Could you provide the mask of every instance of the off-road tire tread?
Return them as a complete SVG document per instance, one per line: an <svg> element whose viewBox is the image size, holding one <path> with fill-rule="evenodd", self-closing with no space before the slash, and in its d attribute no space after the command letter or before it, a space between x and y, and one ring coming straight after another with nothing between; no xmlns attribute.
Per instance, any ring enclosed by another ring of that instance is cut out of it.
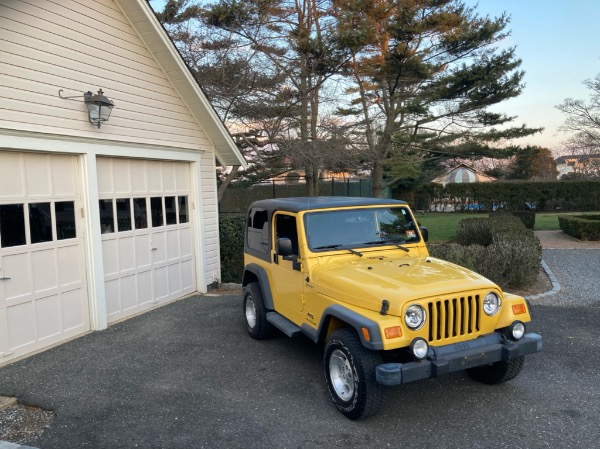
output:
<svg viewBox="0 0 600 449"><path fill-rule="evenodd" d="M269 338L273 335L274 328L267 320L266 316L267 312L265 305L261 288L258 282L252 282L243 287L243 299L242 303L244 316L248 333L251 337L257 340L261 340ZM256 325L253 329L249 327L245 316L246 298L249 293L253 298L256 310Z"/></svg>
<svg viewBox="0 0 600 449"><path fill-rule="evenodd" d="M334 331L327 339L324 354L324 365L326 381L329 393L333 401L341 412L348 418L354 420L364 420L377 414L383 404L384 398L384 387L376 382L375 375L376 367L383 363L381 355L364 347L356 333L353 329L348 328L345 328ZM338 405L337 396L332 390L329 379L329 368L328 357L329 349L334 342L339 348L339 344L335 342L338 342L349 351L356 371L359 378L359 389L364 390L364 396L356 408L351 411L345 411Z"/></svg>

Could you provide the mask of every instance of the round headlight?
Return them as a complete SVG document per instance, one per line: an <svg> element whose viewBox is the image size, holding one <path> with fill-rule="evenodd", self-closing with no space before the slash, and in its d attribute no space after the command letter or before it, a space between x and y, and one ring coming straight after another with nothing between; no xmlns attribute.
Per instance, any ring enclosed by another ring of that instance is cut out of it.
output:
<svg viewBox="0 0 600 449"><path fill-rule="evenodd" d="M428 343L424 339L420 338L415 338L410 345L410 349L413 355L418 359L423 359L427 356L429 348Z"/></svg>
<svg viewBox="0 0 600 449"><path fill-rule="evenodd" d="M514 340L518 340L522 338L525 332L525 326L522 322L518 321L515 321L511 326L510 331L511 335Z"/></svg>
<svg viewBox="0 0 600 449"><path fill-rule="evenodd" d="M499 310L501 305L501 301L499 297L493 292L489 292L484 298L483 305L484 312L489 316L494 316Z"/></svg>
<svg viewBox="0 0 600 449"><path fill-rule="evenodd" d="M408 327L412 330L417 330L422 327L426 320L426 312L421 306L417 305L412 305L406 310L405 317L405 322Z"/></svg>

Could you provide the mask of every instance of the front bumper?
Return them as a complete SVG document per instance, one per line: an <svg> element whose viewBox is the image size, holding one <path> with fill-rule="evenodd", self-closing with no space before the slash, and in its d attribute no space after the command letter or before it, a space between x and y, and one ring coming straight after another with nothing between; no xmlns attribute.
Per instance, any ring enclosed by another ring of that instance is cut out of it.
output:
<svg viewBox="0 0 600 449"><path fill-rule="evenodd" d="M541 351L543 344L541 335L533 333L526 334L518 341L508 340L500 334L496 332L481 336L473 340L437 347L431 347L428 357L424 360L405 363L388 363L376 366L376 381L380 384L387 386L399 385L423 379L437 377L444 374L502 361L514 360L519 357Z"/></svg>

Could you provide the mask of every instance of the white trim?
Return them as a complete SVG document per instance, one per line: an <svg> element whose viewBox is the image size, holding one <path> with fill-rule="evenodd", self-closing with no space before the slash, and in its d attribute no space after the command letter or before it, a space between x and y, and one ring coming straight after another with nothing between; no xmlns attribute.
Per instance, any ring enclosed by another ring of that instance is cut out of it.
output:
<svg viewBox="0 0 600 449"><path fill-rule="evenodd" d="M91 330L101 330L107 328L106 296L105 292L103 259L100 224L100 218L98 204L98 185L96 155L91 152L82 156L82 167L83 189L82 196L84 207L85 236L84 237L86 249L85 253L87 269L90 318Z"/></svg>
<svg viewBox="0 0 600 449"><path fill-rule="evenodd" d="M203 150L190 150L157 146L151 146L140 144L131 144L115 141L110 141L76 138L36 133L9 132L0 129L0 148L25 151L39 151L44 152L80 154L87 153L106 156L183 161L193 161L198 159Z"/></svg>
<svg viewBox="0 0 600 449"><path fill-rule="evenodd" d="M205 237L204 224L204 218L202 198L202 191L201 187L202 183L201 165L201 161L199 160L190 164L190 174L193 194L193 202L190 214L194 216L193 225L193 229L195 234L194 243L194 250L196 253L195 263L197 288L199 292L206 293L207 289L207 282L204 269L206 253L204 246Z"/></svg>

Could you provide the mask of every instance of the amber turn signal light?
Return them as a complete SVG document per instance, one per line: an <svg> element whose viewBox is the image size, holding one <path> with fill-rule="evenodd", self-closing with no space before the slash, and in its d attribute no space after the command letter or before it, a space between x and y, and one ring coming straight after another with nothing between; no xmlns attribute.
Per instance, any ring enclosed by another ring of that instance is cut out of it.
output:
<svg viewBox="0 0 600 449"><path fill-rule="evenodd" d="M365 340L369 342L370 341L370 337L368 329L364 327L362 327L362 333Z"/></svg>
<svg viewBox="0 0 600 449"><path fill-rule="evenodd" d="M516 304L512 306L513 313L516 315L522 314L526 313L527 310L525 304Z"/></svg>
<svg viewBox="0 0 600 449"><path fill-rule="evenodd" d="M397 338L402 336L402 331L400 326L395 327L386 328L385 331L385 335L387 339Z"/></svg>

